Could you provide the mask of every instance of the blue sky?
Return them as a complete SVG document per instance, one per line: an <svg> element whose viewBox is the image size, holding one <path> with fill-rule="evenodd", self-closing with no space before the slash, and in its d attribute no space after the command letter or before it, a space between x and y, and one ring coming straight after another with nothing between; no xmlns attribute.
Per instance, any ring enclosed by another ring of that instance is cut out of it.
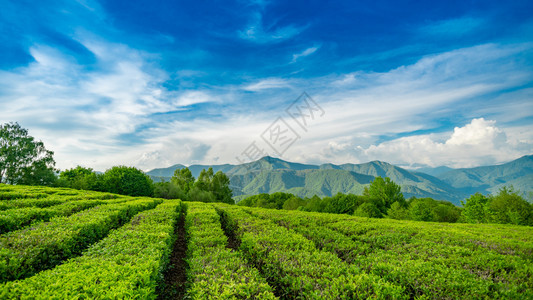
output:
<svg viewBox="0 0 533 300"><path fill-rule="evenodd" d="M81 165L101 170L120 164L136 166L145 170L180 163L235 163L251 159L250 144L264 153L292 161L311 163L359 163L377 159L409 167L417 163L435 166L467 167L505 162L533 152L533 1L218 1L23 1L0 0L0 123L16 121L54 152L58 167L63 169ZM318 108L302 127L290 114L290 107L297 109L304 91ZM279 124L288 128L295 142L275 145L271 132Z"/></svg>

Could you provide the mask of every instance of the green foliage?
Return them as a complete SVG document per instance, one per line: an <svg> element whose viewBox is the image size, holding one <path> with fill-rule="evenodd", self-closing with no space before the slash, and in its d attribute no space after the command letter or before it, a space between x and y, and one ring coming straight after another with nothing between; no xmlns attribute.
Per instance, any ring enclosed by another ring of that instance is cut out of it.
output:
<svg viewBox="0 0 533 300"><path fill-rule="evenodd" d="M154 197L158 198L171 199L180 199L184 201L189 199L186 193L180 188L176 185L170 182L158 182L154 184Z"/></svg>
<svg viewBox="0 0 533 300"><path fill-rule="evenodd" d="M50 207L43 208L39 207L29 207L0 211L0 234L16 230L35 222L40 221L49 221L51 218L61 216L68 216L83 210L88 209L101 204L108 203L117 203L125 200L116 200L112 201L106 200L81 200L79 201L72 201Z"/></svg>
<svg viewBox="0 0 533 300"><path fill-rule="evenodd" d="M59 185L66 187L83 190L104 190L102 179L103 180L102 176L95 173L92 168L86 168L79 166L75 168L66 170L61 172L59 176Z"/></svg>
<svg viewBox="0 0 533 300"><path fill-rule="evenodd" d="M39 223L32 227L10 232L0 236L0 282L27 277L41 270L57 265L63 260L79 254L86 247L102 238L112 229L117 227L125 222L135 214L140 211L152 208L161 201L145 199L113 204L101 205L67 217L56 217L45 223Z"/></svg>
<svg viewBox="0 0 533 300"><path fill-rule="evenodd" d="M188 248L189 257L188 261L189 265L188 276L190 283L186 298L195 299L277 299L272 293L272 289L260 275L257 269L250 268L239 253L226 248L228 241L221 227L220 218L213 207L207 204L197 203L189 203L186 219L186 228L189 239Z"/></svg>
<svg viewBox="0 0 533 300"><path fill-rule="evenodd" d="M244 206L269 208L282 209L286 201L294 197L298 198L292 194L288 193L280 192L270 194L264 194L266 193L251 196L244 199L239 202L238 205Z"/></svg>
<svg viewBox="0 0 533 300"><path fill-rule="evenodd" d="M306 204L304 200L298 197L294 196L285 201L282 208L285 210L295 210L299 208L304 206Z"/></svg>
<svg viewBox="0 0 533 300"><path fill-rule="evenodd" d="M476 193L464 201L461 201L463 208L462 214L466 221L470 223L482 223L486 221L485 210L486 205L489 199L485 196L480 193Z"/></svg>
<svg viewBox="0 0 533 300"><path fill-rule="evenodd" d="M201 189L201 185L197 185L199 186L195 186L189 191L188 196L188 201L199 202L204 202L208 203L213 202L217 202L216 196L210 191Z"/></svg>
<svg viewBox="0 0 533 300"><path fill-rule="evenodd" d="M528 225L533 226L533 206L522 197L519 192L514 190L512 186L508 187L503 186L499 191L498 194L487 197L479 193L474 194L464 202L462 201L464 207L462 215L465 220L470 223L498 223L505 224Z"/></svg>
<svg viewBox="0 0 533 300"><path fill-rule="evenodd" d="M332 197L324 197L323 201L325 202L325 207L320 211L329 213L346 214L353 214L356 208L360 206L361 204L365 202L365 197L359 196L352 194L343 194L339 193Z"/></svg>
<svg viewBox="0 0 533 300"><path fill-rule="evenodd" d="M189 192L193 185L195 180L191 172L188 168L182 168L184 169L179 169L175 170L174 174L171 179L171 183L173 184L185 193L185 194Z"/></svg>
<svg viewBox="0 0 533 300"><path fill-rule="evenodd" d="M306 204L304 208L303 209L304 211L317 212L322 212L324 211L327 204L325 200L322 199L316 195L314 195L314 196L310 198L306 198Z"/></svg>
<svg viewBox="0 0 533 300"><path fill-rule="evenodd" d="M424 199L414 199L409 202L409 207L408 212L410 220L419 221L434 221L434 216L432 208L432 204Z"/></svg>
<svg viewBox="0 0 533 300"><path fill-rule="evenodd" d="M200 173L197 180L194 182L193 186L203 191L210 191L211 189L211 185L214 174L213 170L210 166L207 171L204 168Z"/></svg>
<svg viewBox="0 0 533 300"><path fill-rule="evenodd" d="M108 236L85 251L82 256L72 259L52 270L45 271L24 280L9 282L0 288L0 297L4 299L20 298L59 299L156 299L155 291L162 277L161 271L165 269L174 239L174 228L180 207L181 201L173 201L161 204L155 208L136 215L128 224L113 232Z"/></svg>
<svg viewBox="0 0 533 300"><path fill-rule="evenodd" d="M409 211L398 202L394 202L391 206L392 207L388 210L387 217L388 217L392 219L403 220L405 220L409 219Z"/></svg>
<svg viewBox="0 0 533 300"><path fill-rule="evenodd" d="M533 228L525 226L494 224L453 224L356 217L349 215L255 208L215 203L204 203L122 197L115 199L109 194L58 188L0 185L0 195L13 195L0 202L38 201L61 200L60 204L43 208L36 206L3 210L0 214L23 216L24 210L36 216L44 210L65 212L67 216L52 217L48 222L36 221L23 229L0 234L0 299L7 299L105 299L155 299L175 239L174 232L179 209L185 214L185 227L187 239L187 278L185 299L399 299L460 299L466 296L475 299L533 299L533 272L531 256L533 252ZM451 216L459 209L449 203L426 198L413 198L405 205L394 202L388 212L390 217L396 213L406 213L415 207L434 220ZM521 205L511 188L489 198L501 197L500 201L510 207ZM69 209L83 209L97 201L103 203L73 214ZM291 195L279 195L286 198L282 205L293 203ZM501 212L500 203L495 202L493 210ZM34 199L20 195L42 195ZM358 209L374 202L364 201ZM486 215L493 216L488 207ZM511 220L513 215L503 214Z"/></svg>
<svg viewBox="0 0 533 300"><path fill-rule="evenodd" d="M378 207L374 202L366 202L362 204L355 210L354 215L361 217L380 218L383 216L381 211Z"/></svg>
<svg viewBox="0 0 533 300"><path fill-rule="evenodd" d="M53 185L56 180L54 165L53 152L46 149L41 141L37 141L32 137L28 135L28 131L20 126L18 123L7 123L0 126L0 183L34 185Z"/></svg>
<svg viewBox="0 0 533 300"><path fill-rule="evenodd" d="M189 201L208 202L219 202L233 204L232 193L231 189L229 188L230 182L229 178L223 172L219 171L214 175L213 170L211 167L206 171L204 168L196 181L192 175L191 171L187 168L175 170L174 175L171 179L171 184L177 187L182 192L178 192L183 200L185 199Z"/></svg>
<svg viewBox="0 0 533 300"><path fill-rule="evenodd" d="M402 288L393 284L387 283L377 277L366 274L354 265L345 264L335 254L317 249L313 242L296 233L278 225L267 219L259 219L248 214L237 207L218 206L228 223L228 227L233 229L241 242L239 249L252 264L260 269L263 275L279 294L286 298L319 299L348 299L393 296L401 299Z"/></svg>
<svg viewBox="0 0 533 300"><path fill-rule="evenodd" d="M441 201L435 200L431 198L416 198L412 197L414 198L409 199L408 208L408 219L418 221L447 222L452 223L457 222L461 215L461 210L457 207L451 203L446 201Z"/></svg>
<svg viewBox="0 0 533 300"><path fill-rule="evenodd" d="M125 195L134 196L153 196L153 182L150 177L140 170L134 167L119 166L115 166L105 172L102 178L104 190L108 192Z"/></svg>
<svg viewBox="0 0 533 300"><path fill-rule="evenodd" d="M384 179L378 175L370 185L364 189L363 195L367 197L375 206L379 208L382 214L385 214L386 212L394 202L398 202L403 205L405 200L401 191L401 187L395 183L389 178L387 177Z"/></svg>
<svg viewBox="0 0 533 300"><path fill-rule="evenodd" d="M505 187L501 188L498 194L491 196L486 204L486 218L489 223L515 224L518 225L533 225L533 209L531 204L530 204L519 195L519 192L514 190L512 187Z"/></svg>
<svg viewBox="0 0 533 300"><path fill-rule="evenodd" d="M218 202L226 203L230 204L234 204L232 197L232 192L229 187L230 183L229 177L221 171L217 171L212 178L210 184L210 190L215 196Z"/></svg>

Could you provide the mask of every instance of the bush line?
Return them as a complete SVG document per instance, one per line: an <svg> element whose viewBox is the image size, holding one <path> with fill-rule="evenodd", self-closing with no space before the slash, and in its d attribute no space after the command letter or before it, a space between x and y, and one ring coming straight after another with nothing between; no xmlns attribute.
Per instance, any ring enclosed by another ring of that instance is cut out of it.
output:
<svg viewBox="0 0 533 300"><path fill-rule="evenodd" d="M89 245L103 238L111 229L116 228L123 224L138 212L152 208L163 201L146 198L121 203L98 206L67 217L56 217L47 222L40 223L25 229L10 232L0 236L0 282L23 278L34 274L39 271L55 266L64 260L78 255Z"/></svg>
<svg viewBox="0 0 533 300"><path fill-rule="evenodd" d="M221 213L226 214L226 218L241 240L240 250L245 254L248 260L256 266L271 285L275 287L277 295L281 298L290 299L360 299L372 297L383 298L394 298L398 299L407 298L402 287L385 281L377 276L366 274L356 267L343 262L335 255L329 252L317 250L312 242L300 235L276 224L269 220L263 220L252 216L238 207L218 205Z"/></svg>
<svg viewBox="0 0 533 300"><path fill-rule="evenodd" d="M174 239L174 226L177 220L181 206L181 200L171 200L159 205L154 209L142 212L134 216L128 224L111 232L108 236L92 246L80 256L69 260L65 263L51 270L44 271L32 277L22 280L9 282L0 287L0 299L16 299L22 296L28 298L67 299L134 299L156 299L155 291L162 278L162 271L166 268Z"/></svg>
<svg viewBox="0 0 533 300"><path fill-rule="evenodd" d="M186 220L186 225L188 236L188 257L190 285L187 291L187 297L193 299L277 299L271 288L255 268L249 267L239 253L227 248L227 239L221 227L220 217L211 205L202 203L189 202Z"/></svg>

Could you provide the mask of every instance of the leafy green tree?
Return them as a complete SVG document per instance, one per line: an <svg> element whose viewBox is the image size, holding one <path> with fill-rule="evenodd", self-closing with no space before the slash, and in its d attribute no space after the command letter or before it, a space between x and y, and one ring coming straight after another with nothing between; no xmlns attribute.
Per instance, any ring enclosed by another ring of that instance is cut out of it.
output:
<svg viewBox="0 0 533 300"><path fill-rule="evenodd" d="M85 190L100 190L102 189L100 177L94 172L92 168L86 168L79 166L75 167L77 168L68 169L60 173L59 178L59 185L71 188Z"/></svg>
<svg viewBox="0 0 533 300"><path fill-rule="evenodd" d="M409 215L408 210L404 207L398 202L394 202L388 211L387 216L392 219L402 220L409 219Z"/></svg>
<svg viewBox="0 0 533 300"><path fill-rule="evenodd" d="M324 212L342 214L353 214L356 208L360 205L365 202L365 197L359 196L352 194L346 194L338 193L332 197L326 197L322 200L325 202L325 206L322 211Z"/></svg>
<svg viewBox="0 0 533 300"><path fill-rule="evenodd" d="M214 175L213 169L210 166L207 171L204 168L200 173L197 180L194 183L194 187L198 188L199 190L208 191L210 190L212 179Z"/></svg>
<svg viewBox="0 0 533 300"><path fill-rule="evenodd" d="M264 204L262 203L267 204L269 203L270 195L265 193L260 193L262 194L253 195L245 198L239 202L238 201L238 205L242 206L253 207L266 207L261 205ZM277 208L275 207L267 207L270 208Z"/></svg>
<svg viewBox="0 0 533 300"><path fill-rule="evenodd" d="M533 225L531 222L532 213L533 213L531 205L519 195L519 192L514 190L512 186L510 187L504 187L500 189L498 194L490 197L486 205L486 219L492 223L500 223L504 224L507 223L519 225Z"/></svg>
<svg viewBox="0 0 533 300"><path fill-rule="evenodd" d="M0 183L15 184L38 185L53 185L57 179L55 175L55 162L53 158L53 152L46 149L41 141L37 141L32 137L28 135L28 131L20 126L18 123L7 123L0 126Z"/></svg>
<svg viewBox="0 0 533 300"><path fill-rule="evenodd" d="M233 196L232 191L229 187L230 183L230 180L227 175L220 171L218 171L212 178L210 184L210 190L215 196L218 202L228 203L230 204L234 204Z"/></svg>
<svg viewBox="0 0 533 300"><path fill-rule="evenodd" d="M327 202L316 195L313 196L313 197L305 199L306 203L306 204L303 208L303 210L308 211L317 212L321 212L325 211L325 208L327 204Z"/></svg>
<svg viewBox="0 0 533 300"><path fill-rule="evenodd" d="M195 180L191 172L188 168L185 168L181 169L175 170L174 174L171 179L171 183L172 183L183 191L185 194L189 192L193 185Z"/></svg>
<svg viewBox="0 0 533 300"><path fill-rule="evenodd" d="M293 196L285 201L283 205L283 209L286 210L296 210L300 207L304 206L306 204L304 200L299 197L295 196Z"/></svg>
<svg viewBox="0 0 533 300"><path fill-rule="evenodd" d="M423 198L421 199L414 199L409 203L409 207L408 211L410 219L416 221L435 221L434 214L432 209L433 203L430 201L426 201L428 200Z"/></svg>
<svg viewBox="0 0 533 300"><path fill-rule="evenodd" d="M198 186L195 186L189 191L188 196L188 201L205 202L207 203L212 202L217 202L216 196L211 192L209 191L200 189Z"/></svg>
<svg viewBox="0 0 533 300"><path fill-rule="evenodd" d="M458 221L461 215L461 210L450 202L444 201L434 201L437 202L433 205L433 209L434 221L439 222L443 222L454 223Z"/></svg>
<svg viewBox="0 0 533 300"><path fill-rule="evenodd" d="M158 182L154 184L154 197L158 198L171 199L179 199L184 201L188 201L188 197L186 193L176 185L170 182Z"/></svg>
<svg viewBox="0 0 533 300"><path fill-rule="evenodd" d="M142 171L134 167L119 166L115 166L105 172L102 178L105 191L113 193L134 196L153 196L153 182L151 178Z"/></svg>
<svg viewBox="0 0 533 300"><path fill-rule="evenodd" d="M355 216L364 217L380 218L383 216L380 209L379 209L375 203L371 202L366 202L362 204L355 210L354 214Z"/></svg>
<svg viewBox="0 0 533 300"><path fill-rule="evenodd" d="M481 193L477 193L464 200L460 202L463 206L462 215L466 222L471 223L481 223L486 222L486 205L489 199Z"/></svg>
<svg viewBox="0 0 533 300"><path fill-rule="evenodd" d="M384 180L382 177L378 176L374 180L369 186L364 188L363 195L369 200L373 202L380 210L384 215L391 206L393 202L398 202L401 204L405 203L405 199L401 191L401 187L395 183L389 178L387 176Z"/></svg>

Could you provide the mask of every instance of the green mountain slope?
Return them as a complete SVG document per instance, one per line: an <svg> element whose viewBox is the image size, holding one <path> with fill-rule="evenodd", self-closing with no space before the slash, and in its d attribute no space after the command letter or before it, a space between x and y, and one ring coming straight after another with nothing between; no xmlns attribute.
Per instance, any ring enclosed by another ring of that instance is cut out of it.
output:
<svg viewBox="0 0 533 300"><path fill-rule="evenodd" d="M302 197L311 197L315 195L324 196L328 196L333 195L339 192L361 194L363 189L363 185L369 184L375 177L360 174L344 170L317 170L319 169L302 170L276 169L276 170L263 171L259 173L254 177L250 177L251 180L241 189L241 194L250 195L262 193L287 192L295 194ZM237 176L232 176L231 179L233 184L233 178Z"/></svg>
<svg viewBox="0 0 533 300"><path fill-rule="evenodd" d="M388 177L402 187L402 191L405 197L429 197L440 200L447 200L459 205L462 199L476 192L489 193L497 192L500 187L511 184L526 194L533 189L533 156L526 156L509 163L497 166L490 166L466 169L459 169L439 168L439 171L449 170L443 173L439 172L438 178L425 173L412 171L384 162L376 161L360 164L344 164L340 165L330 164L315 165L294 163L271 157L265 157L253 162L237 165L193 165L189 167L194 177L198 177L201 170L212 167L215 172L223 171L229 176L234 196L251 195L261 193L290 192L302 197L321 196L331 196L339 192L361 194L364 188L377 176ZM146 173L151 176L171 177L175 169L184 168L184 165L176 165L168 168L156 169Z"/></svg>
<svg viewBox="0 0 533 300"><path fill-rule="evenodd" d="M445 173L439 176L441 180L463 192L468 194L472 194L476 192L486 193L497 192L500 187L511 184L517 189L525 193L529 191L533 190L533 182L532 178L533 170L533 155L529 155L501 165L487 166L472 168L456 169Z"/></svg>

